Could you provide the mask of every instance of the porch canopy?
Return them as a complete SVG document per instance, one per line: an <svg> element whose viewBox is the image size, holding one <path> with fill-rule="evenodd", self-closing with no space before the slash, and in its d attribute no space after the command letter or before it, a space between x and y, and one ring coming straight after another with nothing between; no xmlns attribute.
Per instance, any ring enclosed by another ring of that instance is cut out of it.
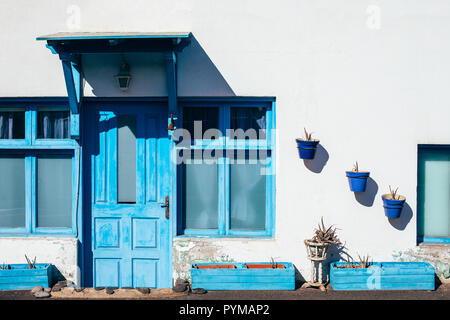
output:
<svg viewBox="0 0 450 320"><path fill-rule="evenodd" d="M83 85L81 58L82 54L102 53L161 52L165 53L166 61L169 113L173 114L177 113L176 59L176 53L181 51L190 43L190 39L192 35L190 32L59 32L54 34L39 36L35 40L47 41L46 47L50 49L53 54L58 54L62 63L71 114L71 135L74 139L79 137L79 112L82 101Z"/></svg>

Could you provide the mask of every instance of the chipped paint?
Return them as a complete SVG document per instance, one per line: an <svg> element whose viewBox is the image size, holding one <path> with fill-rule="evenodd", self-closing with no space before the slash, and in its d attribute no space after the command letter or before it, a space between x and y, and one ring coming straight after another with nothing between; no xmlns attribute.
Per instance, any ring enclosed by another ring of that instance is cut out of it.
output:
<svg viewBox="0 0 450 320"><path fill-rule="evenodd" d="M188 280L190 279L190 267L193 263L206 262L236 262L229 255L224 253L221 245L215 242L189 239L191 240L179 240L174 243L173 251L174 263L174 279L180 278Z"/></svg>
<svg viewBox="0 0 450 320"><path fill-rule="evenodd" d="M407 262L408 261L416 261L427 262L434 266L436 274L441 280L441 281L450 282L450 249L448 246L432 245L422 245L411 249L395 251L392 255L395 261Z"/></svg>

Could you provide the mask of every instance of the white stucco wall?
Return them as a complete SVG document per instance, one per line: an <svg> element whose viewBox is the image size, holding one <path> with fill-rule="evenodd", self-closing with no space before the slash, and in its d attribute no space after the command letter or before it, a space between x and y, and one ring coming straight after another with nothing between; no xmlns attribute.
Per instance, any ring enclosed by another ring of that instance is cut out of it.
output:
<svg viewBox="0 0 450 320"><path fill-rule="evenodd" d="M0 238L0 263L15 264L27 264L25 255L33 261L36 256L36 263L50 263L54 265L63 277L78 284L80 283L80 272L77 263L77 239L45 237L40 238L34 237L22 238L24 237L9 237L5 238ZM61 276L55 273L55 277Z"/></svg>
<svg viewBox="0 0 450 320"><path fill-rule="evenodd" d="M192 31L197 43L179 56L179 94L185 96L212 95L277 96L277 153L276 236L270 240L247 239L197 240L213 244L217 255L228 256L237 261L267 261L272 257L293 262L302 273L308 268L303 239L311 236L315 226L322 215L327 224L335 224L339 229L339 237L346 242L349 254L370 254L374 260L390 260L394 251L409 248L416 245L416 207L417 143L450 143L450 93L448 89L450 82L450 46L446 40L450 35L450 3L445 0L352 0L343 2L331 0L252 0L124 1L110 0L84 1L43 1L5 0L0 3L0 41L2 45L0 56L0 96L61 96L66 94L59 59L48 51L42 42L34 41L35 36L60 31ZM132 58L131 65L147 65L146 70L136 71L129 93L122 93L116 88L102 88L103 95L130 95L166 95L164 70L157 56ZM298 157L294 139L302 135L303 126L314 133L326 151L321 153L321 158L328 158L323 168L308 168ZM372 206L372 197L357 199L349 190L344 171L350 169L357 160L362 170L369 170L377 186ZM386 193L389 185L398 186L410 209L404 211L400 222L388 221L383 212L381 194ZM84 57L86 75L94 79L103 75L112 87L111 77L116 71L114 57L104 61L103 70L95 69L95 58ZM80 8L79 29L73 28L74 15L66 13L71 4ZM96 95L95 81L88 80L86 95Z"/></svg>

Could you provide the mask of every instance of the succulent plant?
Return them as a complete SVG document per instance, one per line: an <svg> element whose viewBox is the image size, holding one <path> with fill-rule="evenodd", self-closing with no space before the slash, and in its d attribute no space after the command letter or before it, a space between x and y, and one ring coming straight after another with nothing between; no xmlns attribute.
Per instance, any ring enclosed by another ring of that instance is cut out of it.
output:
<svg viewBox="0 0 450 320"><path fill-rule="evenodd" d="M0 266L0 270L9 270L10 268L10 266L8 264L4 263L1 265Z"/></svg>
<svg viewBox="0 0 450 320"><path fill-rule="evenodd" d="M321 243L335 244L340 243L340 241L337 236L336 233L337 228L333 228L333 225L327 228L325 226L323 220L323 216L321 219L321 224L318 224L318 228L316 229L315 230L315 234L311 240L314 242Z"/></svg>
<svg viewBox="0 0 450 320"><path fill-rule="evenodd" d="M306 128L304 128L305 138L304 140L307 141L312 141L312 133L308 133L306 130Z"/></svg>
<svg viewBox="0 0 450 320"><path fill-rule="evenodd" d="M372 264L368 262L370 261L369 260L370 256L368 255L364 256L363 254L362 258L358 253L358 255L360 262L360 267L363 268L367 268Z"/></svg>
<svg viewBox="0 0 450 320"><path fill-rule="evenodd" d="M35 267L36 261L36 256L32 262L30 259L26 256L28 255L25 255L26 260L27 260L28 267L29 269L33 269L37 268Z"/></svg>
<svg viewBox="0 0 450 320"><path fill-rule="evenodd" d="M392 200L400 200L400 195L397 194L398 188L398 186L395 190L391 189L391 187L389 184L390 195L392 198Z"/></svg>

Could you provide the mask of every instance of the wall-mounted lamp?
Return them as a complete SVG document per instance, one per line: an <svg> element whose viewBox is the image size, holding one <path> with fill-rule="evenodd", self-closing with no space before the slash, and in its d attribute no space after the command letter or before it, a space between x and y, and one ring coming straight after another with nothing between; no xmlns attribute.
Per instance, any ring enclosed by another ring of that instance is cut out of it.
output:
<svg viewBox="0 0 450 320"><path fill-rule="evenodd" d="M130 66L127 64L122 54L122 59L123 61L121 65L119 73L114 77L117 79L119 86L122 91L126 91L128 89L131 78L130 71Z"/></svg>

